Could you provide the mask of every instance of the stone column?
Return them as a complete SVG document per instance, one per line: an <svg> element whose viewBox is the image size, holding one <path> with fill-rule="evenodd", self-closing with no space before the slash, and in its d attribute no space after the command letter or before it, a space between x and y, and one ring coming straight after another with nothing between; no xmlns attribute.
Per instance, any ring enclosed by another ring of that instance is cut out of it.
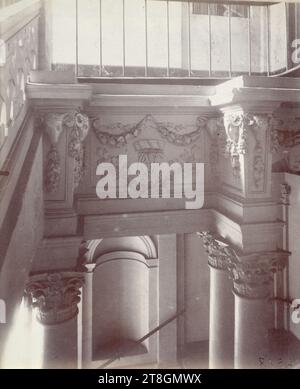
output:
<svg viewBox="0 0 300 389"><path fill-rule="evenodd" d="M207 251L209 256L208 262L210 269L210 306L209 329L209 368L233 368L234 334L234 299L232 291L232 284L228 270L228 257L229 253L227 244L215 238L210 233L201 233L200 235L203 239Z"/></svg>
<svg viewBox="0 0 300 389"><path fill-rule="evenodd" d="M78 307L77 305L80 301L80 289L83 283L81 273L72 272L55 273L41 274L32 276L25 290L25 294L32 308L34 308L36 318L40 323L44 325L44 347L43 368L77 368L77 321Z"/></svg>
<svg viewBox="0 0 300 389"><path fill-rule="evenodd" d="M93 346L92 337L92 323L93 301L93 280L94 270L97 264L93 263L85 263L86 272L84 278L84 286L82 292L82 368L88 368L92 360L92 350Z"/></svg>
<svg viewBox="0 0 300 389"><path fill-rule="evenodd" d="M176 234L164 234L159 236L158 243L159 268L158 273L159 278L158 283L159 288L158 289L158 324L160 325L177 314L177 252L176 247L177 238ZM158 332L158 362L160 368L168 368L177 366L177 320L174 320Z"/></svg>
<svg viewBox="0 0 300 389"><path fill-rule="evenodd" d="M258 368L263 366L268 354L268 304L271 303L269 297L271 289L271 282L273 278L273 273L283 268L287 261L288 254L285 252L269 252L265 253L253 254L246 257L240 257L233 265L231 269L233 278L235 301L235 323L234 364L235 368Z"/></svg>

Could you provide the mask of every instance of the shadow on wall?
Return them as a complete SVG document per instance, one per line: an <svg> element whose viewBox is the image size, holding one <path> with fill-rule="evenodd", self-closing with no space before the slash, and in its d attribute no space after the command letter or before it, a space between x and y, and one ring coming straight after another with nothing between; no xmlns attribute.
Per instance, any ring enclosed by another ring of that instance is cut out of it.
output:
<svg viewBox="0 0 300 389"><path fill-rule="evenodd" d="M137 341L149 332L149 269L145 260L141 255L134 252L115 252L101 256L94 273L93 288L93 359L100 360L108 358L112 358L119 353L126 356L142 354L147 352L148 340L139 345Z"/></svg>

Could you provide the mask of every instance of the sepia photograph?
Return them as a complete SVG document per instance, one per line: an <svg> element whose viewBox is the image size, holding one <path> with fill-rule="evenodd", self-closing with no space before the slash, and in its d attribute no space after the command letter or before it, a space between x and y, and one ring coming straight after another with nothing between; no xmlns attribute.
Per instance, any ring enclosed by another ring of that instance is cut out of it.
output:
<svg viewBox="0 0 300 389"><path fill-rule="evenodd" d="M0 380L5 371L51 371L50 378L62 370L92 370L94 384L116 384L127 387L139 383L201 384L230 371L232 380L239 371L282 372L300 368L300 1L186 0L0 0Z"/></svg>

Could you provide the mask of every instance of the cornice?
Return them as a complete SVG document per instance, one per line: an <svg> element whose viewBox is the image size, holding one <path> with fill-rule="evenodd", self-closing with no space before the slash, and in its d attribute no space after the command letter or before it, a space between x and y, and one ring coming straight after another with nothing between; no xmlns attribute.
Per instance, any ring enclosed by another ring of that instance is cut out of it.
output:
<svg viewBox="0 0 300 389"><path fill-rule="evenodd" d="M90 100L92 97L92 86L87 84L56 84L28 83L26 87L26 91L28 98L32 100L32 104L39 106L47 106L48 101L39 101L37 100L44 99L58 101L71 99L69 100L73 101L80 100L78 101ZM38 103L35 103L36 99Z"/></svg>
<svg viewBox="0 0 300 389"><path fill-rule="evenodd" d="M240 76L217 86L215 95L211 96L210 99L211 105L217 107L225 107L234 104L246 104L248 111L251 107L257 111L258 108L261 112L270 112L279 107L281 103L285 101L294 102L299 102L300 94L300 83L298 78L280 78Z"/></svg>

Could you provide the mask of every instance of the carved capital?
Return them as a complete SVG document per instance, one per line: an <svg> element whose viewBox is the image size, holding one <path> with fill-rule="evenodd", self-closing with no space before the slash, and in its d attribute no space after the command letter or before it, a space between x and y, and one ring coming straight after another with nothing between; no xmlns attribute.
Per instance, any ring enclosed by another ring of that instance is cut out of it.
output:
<svg viewBox="0 0 300 389"><path fill-rule="evenodd" d="M286 266L288 260L289 252L281 250L270 252L257 253L246 256L239 256L232 247L222 239L215 236L208 232L202 232L198 234L202 239L209 257L208 262L211 267L222 270L227 270L233 282L233 290L238 296L249 298L263 298L268 296L270 289L270 283L272 280L272 275Z"/></svg>
<svg viewBox="0 0 300 389"><path fill-rule="evenodd" d="M31 306L36 309L36 316L39 322L46 325L58 324L70 320L78 314L78 309L77 305L80 301L80 289L83 284L83 275L75 272L66 272L64 273L51 273L35 275L32 276L25 290L25 294Z"/></svg>
<svg viewBox="0 0 300 389"><path fill-rule="evenodd" d="M202 232L198 234L202 239L204 246L208 255L208 263L211 267L222 270L228 270L229 265L234 261L235 254L228 244L208 232Z"/></svg>
<svg viewBox="0 0 300 389"><path fill-rule="evenodd" d="M253 254L245 258L236 260L231 263L229 267L230 272L233 283L233 289L236 294L242 297L249 298L265 298L269 295L270 289L270 284L273 278L273 274L285 267L287 262L289 253L284 251L277 251L275 252L268 252Z"/></svg>

